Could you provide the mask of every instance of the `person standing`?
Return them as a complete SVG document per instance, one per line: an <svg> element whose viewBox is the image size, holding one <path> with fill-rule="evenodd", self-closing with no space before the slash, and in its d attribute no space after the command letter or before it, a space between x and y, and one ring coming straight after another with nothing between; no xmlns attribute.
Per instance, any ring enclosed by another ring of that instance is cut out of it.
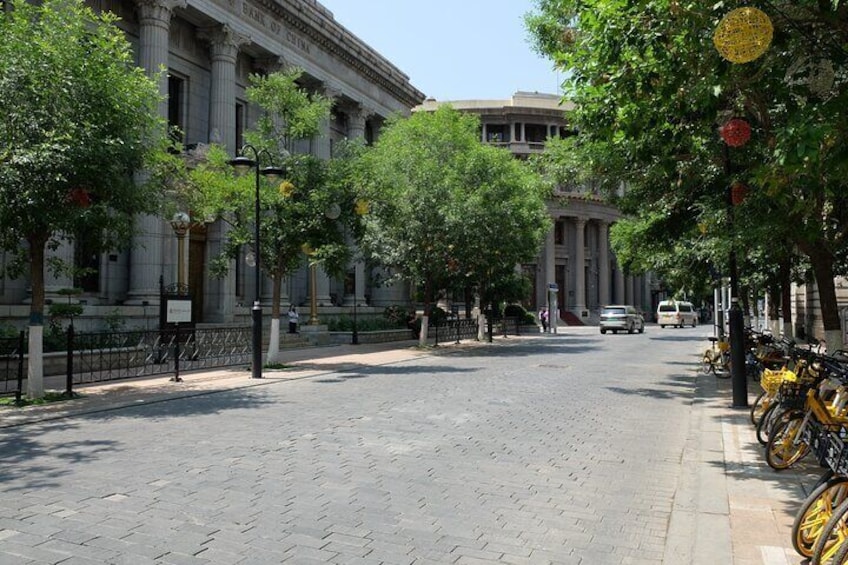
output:
<svg viewBox="0 0 848 565"><path fill-rule="evenodd" d="M298 313L293 305L291 305L288 313L289 329L289 333L293 334L297 333L297 328L299 317Z"/></svg>
<svg viewBox="0 0 848 565"><path fill-rule="evenodd" d="M539 312L539 318L541 322L542 326L542 332L547 334L548 322L548 312L546 307L542 307Z"/></svg>

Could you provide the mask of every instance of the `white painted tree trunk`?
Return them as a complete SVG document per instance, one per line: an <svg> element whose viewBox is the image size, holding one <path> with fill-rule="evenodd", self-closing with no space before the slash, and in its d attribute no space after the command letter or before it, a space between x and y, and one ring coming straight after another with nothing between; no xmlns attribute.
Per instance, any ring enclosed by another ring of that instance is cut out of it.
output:
<svg viewBox="0 0 848 565"><path fill-rule="evenodd" d="M825 338L827 350L827 353L832 353L838 350L846 348L843 344L842 335L842 329L837 329L835 330L827 330L825 333Z"/></svg>
<svg viewBox="0 0 848 565"><path fill-rule="evenodd" d="M267 361L269 363L280 363L280 358L279 344L280 338L280 318L274 316L271 320L269 341L269 345Z"/></svg>
<svg viewBox="0 0 848 565"><path fill-rule="evenodd" d="M39 399L44 397L43 351L43 325L30 325L29 328L27 381L27 396L32 399Z"/></svg>
<svg viewBox="0 0 848 565"><path fill-rule="evenodd" d="M419 336L419 346L426 346L427 342L428 329L429 325L429 317L425 315L426 316L422 316L421 330Z"/></svg>

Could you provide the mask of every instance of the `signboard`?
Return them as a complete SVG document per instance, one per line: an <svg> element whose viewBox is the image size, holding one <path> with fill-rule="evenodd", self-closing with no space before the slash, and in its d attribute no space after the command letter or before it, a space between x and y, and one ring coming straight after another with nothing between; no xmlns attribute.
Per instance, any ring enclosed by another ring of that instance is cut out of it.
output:
<svg viewBox="0 0 848 565"><path fill-rule="evenodd" d="M554 292L558 292L558 284L556 283L549 283L548 286L548 290Z"/></svg>
<svg viewBox="0 0 848 565"><path fill-rule="evenodd" d="M167 299L166 310L166 323L186 323L191 322L192 302L190 299Z"/></svg>

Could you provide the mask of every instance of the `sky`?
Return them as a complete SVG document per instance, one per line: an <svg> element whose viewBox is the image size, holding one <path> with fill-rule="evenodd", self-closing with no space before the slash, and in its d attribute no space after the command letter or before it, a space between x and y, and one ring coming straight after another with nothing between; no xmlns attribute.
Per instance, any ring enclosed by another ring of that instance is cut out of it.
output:
<svg viewBox="0 0 848 565"><path fill-rule="evenodd" d="M522 16L534 8L533 0L430 0L426 2L407 0L317 0L334 14L335 20L379 53L408 76L411 84L427 96L441 101L479 99L509 99L516 91L523 91L558 94L562 76L553 70L553 64L532 50Z"/></svg>

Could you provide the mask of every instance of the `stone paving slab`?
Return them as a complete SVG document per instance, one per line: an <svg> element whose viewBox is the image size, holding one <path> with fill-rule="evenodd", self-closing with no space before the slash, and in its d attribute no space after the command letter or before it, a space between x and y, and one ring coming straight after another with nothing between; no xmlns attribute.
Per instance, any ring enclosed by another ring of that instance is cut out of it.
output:
<svg viewBox="0 0 848 565"><path fill-rule="evenodd" d="M393 517L386 517L384 533L379 530L380 516L369 516L369 532L346 526L328 535L322 528L322 517L329 511L342 512L346 509L327 506L333 484L322 484L314 491L314 525L299 508L299 521L288 530L296 533L275 541L245 560L242 552L248 540L239 532L215 532L215 544L203 544L211 532L186 530L182 547L157 548L157 532L174 529L174 524L139 519L143 506L132 510L133 493L102 493L102 498L87 500L88 505L121 504L126 508L126 528L117 521L99 526L95 541L82 519L78 530L65 529L62 539L35 547L19 547L28 534L11 530L0 520L0 550L12 548L22 564L59 561L84 540L91 554L75 554L66 564L102 561L114 553L125 558L128 547L135 551L132 564L159 563L273 563L281 553L298 563L436 563L446 549L457 563L591 563L593 553L599 563L609 562L611 551L626 551L628 518L610 525L620 534L615 549L580 531L598 519L578 497L552 506L541 484L537 494L522 501L522 509L494 519L509 520L502 537L483 537L459 516L438 515L439 524L451 529L452 537L422 530L419 522L406 536ZM649 488L658 509L671 509L670 522L638 523L632 547L655 547L655 563L672 564L800 565L805 562L793 551L789 537L795 511L818 477L821 469L809 464L778 473L767 466L745 409L730 408L731 382L700 374L695 379L694 394L679 476L665 475L659 465L657 483ZM428 355L449 355L463 348L487 348L489 343L464 342L459 346L448 344L435 349L420 349L409 343L329 347L285 352L289 369L265 372L265 379L253 380L246 368L183 374L184 382L174 383L167 377L146 378L80 387L81 399L22 409L0 408L0 428L33 424L83 414L244 388L270 386L289 380L313 379L330 383L358 377L357 370L367 366L389 365ZM365 506L380 500L387 491L404 490L413 501L414 495L438 498L438 490L427 484L385 484L380 489L358 488L357 495ZM43 505L16 509L13 500L0 501L0 513L7 516L47 513L63 519L64 529L73 516L64 516L62 500L44 500ZM219 499L197 500L196 513L249 515L250 501L230 500L222 493ZM545 515L569 518L575 529L555 534L533 528ZM539 548L566 540L582 557L537 549L528 552L526 543L532 541ZM368 461L348 461L343 480L350 482L360 473L364 481L370 471ZM412 554L404 539L425 539L430 535L434 554ZM393 448L389 432L382 438L394 452L398 470L408 463L401 443ZM600 454L597 473L616 468L614 454ZM456 508L481 504L470 483L469 498L454 500ZM491 498L484 502L493 508L513 506L514 500ZM147 485L167 498L169 482L165 479L160 483ZM665 547L644 534L653 530L667 539ZM596 332L593 328L567 329L572 334ZM117 537L119 532L132 527L134 535ZM289 509L281 508L280 521L285 522ZM255 534L263 533L262 525L252 525ZM541 336L523 336L509 340L537 339ZM109 537L109 526L114 526L116 538ZM411 505L403 512L413 514L417 509ZM362 551L367 533L369 552ZM622 553L620 563L633 563ZM755 383L748 386L753 401ZM640 496L639 489L625 496ZM274 495L286 497L284 488ZM568 465L565 457L556 464ZM255 536L250 547L257 548Z"/></svg>

